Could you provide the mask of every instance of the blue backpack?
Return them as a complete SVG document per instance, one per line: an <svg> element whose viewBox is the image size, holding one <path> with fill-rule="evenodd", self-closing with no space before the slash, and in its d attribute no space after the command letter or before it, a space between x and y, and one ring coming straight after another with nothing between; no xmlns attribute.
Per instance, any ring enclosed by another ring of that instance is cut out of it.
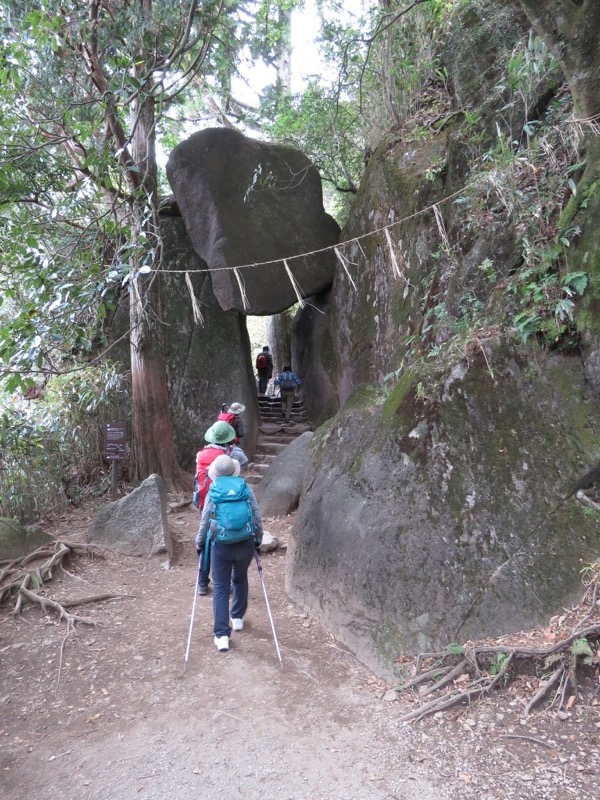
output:
<svg viewBox="0 0 600 800"><path fill-rule="evenodd" d="M211 540L229 544L239 542L253 537L253 519L250 504L250 494L248 486L242 477L223 476L213 480L208 493L209 498L215 505L215 511L212 516L211 531Z"/></svg>

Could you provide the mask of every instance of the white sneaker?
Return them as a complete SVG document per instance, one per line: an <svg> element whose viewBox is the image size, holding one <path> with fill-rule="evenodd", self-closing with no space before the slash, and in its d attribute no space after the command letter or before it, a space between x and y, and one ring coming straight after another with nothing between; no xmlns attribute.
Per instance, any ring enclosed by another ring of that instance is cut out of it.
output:
<svg viewBox="0 0 600 800"><path fill-rule="evenodd" d="M219 651L229 651L229 636L223 636L219 637L215 636L214 638L214 642L217 647Z"/></svg>
<svg viewBox="0 0 600 800"><path fill-rule="evenodd" d="M244 623L243 619L239 618L232 618L231 620L231 624L234 631L239 631L243 630L244 624Z"/></svg>

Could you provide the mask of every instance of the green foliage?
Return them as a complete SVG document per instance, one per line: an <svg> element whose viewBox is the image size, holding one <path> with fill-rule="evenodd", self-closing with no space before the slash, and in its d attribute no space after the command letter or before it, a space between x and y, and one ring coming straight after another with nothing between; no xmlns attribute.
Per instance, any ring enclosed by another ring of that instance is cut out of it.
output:
<svg viewBox="0 0 600 800"><path fill-rule="evenodd" d="M491 282L502 287L507 321L523 344L534 338L544 347L570 347L576 343L577 335L574 321L578 300L586 291L590 279L587 273L569 270L569 250L581 233L579 227L559 228L559 221L567 198L578 191L574 177L585 165L580 159L575 140L566 135L565 121L570 113L569 97L563 92L550 104L542 119L530 119L540 92L558 84L560 76L556 59L547 49L544 43L532 34L524 46L513 50L502 81L495 87L503 103L496 119L496 140L491 142L483 138L476 140L471 129L464 128L465 143L479 150L471 152L473 160L479 159L480 167L473 171L468 187L455 204L464 224L465 238L493 221L499 223L503 220L513 229L522 245L522 260L516 266L486 263L479 268ZM526 119L524 131L511 129L511 119Z"/></svg>
<svg viewBox="0 0 600 800"><path fill-rule="evenodd" d="M505 666L508 659L507 654L503 653L498 653L492 661L489 666L488 670L491 676L495 676L499 674Z"/></svg>
<svg viewBox="0 0 600 800"><path fill-rule="evenodd" d="M585 656L584 663L590 663L587 658L591 659L594 654L586 638L582 637L575 640L572 644L570 650L573 656Z"/></svg>
<svg viewBox="0 0 600 800"><path fill-rule="evenodd" d="M446 646L445 650L450 654L455 655L464 655L464 646L455 643L451 643Z"/></svg>
<svg viewBox="0 0 600 800"><path fill-rule="evenodd" d="M150 13L143 3L99 4L92 23L86 6L72 1L47 0L37 7L15 0L1 4L0 16L0 295L5 299L0 314L0 374L9 392L27 385L35 374L60 372L103 343L103 326L131 280L155 270L159 256L156 189L153 180L154 142L152 136L133 135L147 119L157 118L157 129L165 135L172 129L165 113L194 84L196 91L212 97L216 86L207 84L208 75L227 90L242 47L256 31L259 17L263 26L271 4L237 0L202 3L188 18L189 5L153 0ZM145 319L155 319L151 310Z"/></svg>
<svg viewBox="0 0 600 800"><path fill-rule="evenodd" d="M568 671L571 679L574 684L576 683L576 672L579 662L588 665L593 663L594 653L588 641L584 636L574 640L569 648L567 652L556 652L545 658L544 665L546 669L560 665L564 666Z"/></svg>
<svg viewBox="0 0 600 800"><path fill-rule="evenodd" d="M542 259L539 269L523 269L519 274L521 281L511 289L518 294L521 305L527 309L516 314L513 321L520 339L525 342L534 334L541 335L543 343L549 344L556 341L568 331L572 323L575 304L571 298L584 293L589 283L589 276L582 272L567 273L559 281L559 276L550 270L554 258ZM549 249L543 256L557 252Z"/></svg>
<svg viewBox="0 0 600 800"><path fill-rule="evenodd" d="M76 501L94 485L100 485L105 475L105 466L102 459L104 423L125 416L129 392L125 379L113 366L106 364L103 368L93 367L54 378L44 387L39 387L37 399L28 402L19 396L0 395L0 516L16 517L23 521L28 521L68 501Z"/></svg>
<svg viewBox="0 0 600 800"><path fill-rule="evenodd" d="M520 48L514 50L509 60L504 74L505 82L498 85L499 91L508 93L508 100L503 110L507 110L517 103L521 104L525 113L525 124L523 129L527 136L532 135L537 124L537 120L530 120L530 114L539 86L553 76L558 80L559 68L558 61L553 53L549 51L544 41L539 37L530 32L528 42L524 49Z"/></svg>
<svg viewBox="0 0 600 800"><path fill-rule="evenodd" d="M363 168L362 158L364 146L360 130L360 118L352 102L339 98L335 88L329 88L316 81L311 81L300 95L279 98L275 107L271 105L268 98L263 97L262 112L265 117L270 117L274 121L266 123L265 128L271 138L293 145L305 153L319 170L323 179L342 194L336 199L338 219L344 216L347 200L357 189Z"/></svg>

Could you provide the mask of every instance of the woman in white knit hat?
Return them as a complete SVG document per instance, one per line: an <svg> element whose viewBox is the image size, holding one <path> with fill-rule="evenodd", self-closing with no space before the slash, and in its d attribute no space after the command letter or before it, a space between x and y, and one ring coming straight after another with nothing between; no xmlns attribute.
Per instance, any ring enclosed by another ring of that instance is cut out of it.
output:
<svg viewBox="0 0 600 800"><path fill-rule="evenodd" d="M213 585L214 643L220 651L228 650L231 631L241 631L245 625L243 619L248 605L248 569L256 549L260 547L263 535L262 520L258 504L252 489L240 475L240 463L225 455L220 455L210 465L208 474L212 481L203 510L199 529L196 539L196 549L204 554L207 559L210 555ZM230 609L229 604L230 585L233 589Z"/></svg>

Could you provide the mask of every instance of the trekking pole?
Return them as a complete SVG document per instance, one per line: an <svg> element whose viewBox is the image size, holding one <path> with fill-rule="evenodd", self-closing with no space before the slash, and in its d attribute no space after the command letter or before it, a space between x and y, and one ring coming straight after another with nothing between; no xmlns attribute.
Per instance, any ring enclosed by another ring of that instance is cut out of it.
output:
<svg viewBox="0 0 600 800"><path fill-rule="evenodd" d="M255 556L259 575L262 586L266 604L274 639L276 649L281 668L283 666L282 662L282 658L276 634L273 618L272 616L268 598L264 581L261 563L257 551L255 551Z"/></svg>
<svg viewBox="0 0 600 800"><path fill-rule="evenodd" d="M197 590L198 578L201 566L202 559L202 555L200 555L198 567L198 574L195 581L194 586L194 596L191 615L190 624L187 642L184 665L184 676L187 669L188 660L191 644L192 632L195 614L195 609L197 594Z"/></svg>

